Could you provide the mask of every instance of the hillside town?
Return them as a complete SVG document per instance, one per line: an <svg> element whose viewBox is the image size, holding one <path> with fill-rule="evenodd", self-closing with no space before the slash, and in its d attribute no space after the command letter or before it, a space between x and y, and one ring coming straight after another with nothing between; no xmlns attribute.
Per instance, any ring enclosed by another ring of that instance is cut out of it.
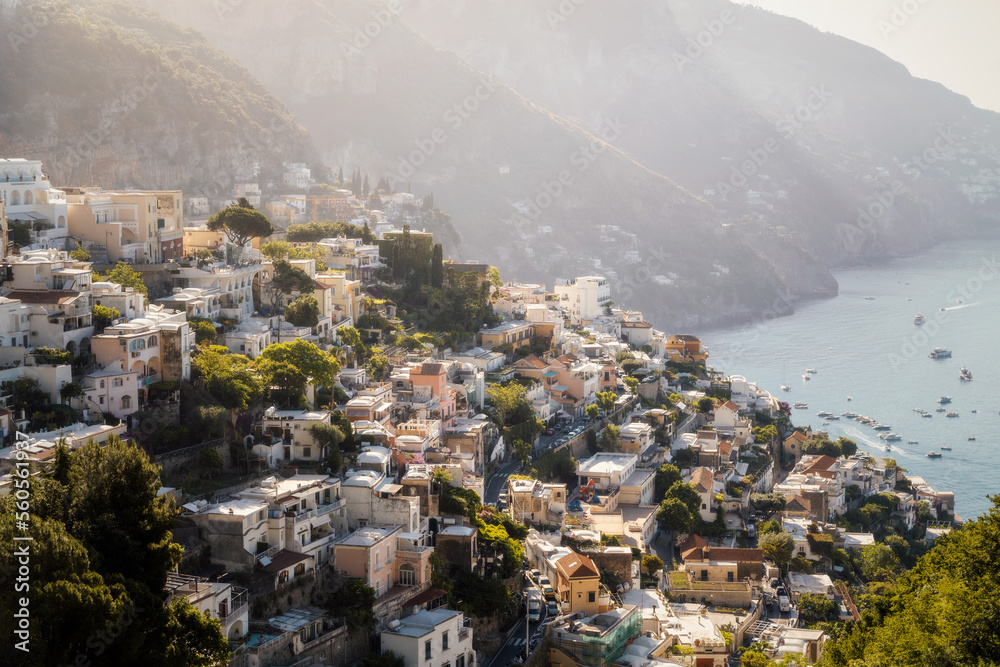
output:
<svg viewBox="0 0 1000 667"><path fill-rule="evenodd" d="M91 455L95 447L137 449L159 468L157 501L175 513L171 542L180 546L166 576L163 604L187 603L210 619L228 645L230 666L329 665L643 667L813 664L838 623L859 619L859 596L880 588L960 523L951 491L940 490L852 441L796 426L789 404L750 378L719 373L696 334L666 331L622 303L602 275L575 276L550 285L519 282L486 263L448 260L436 234L447 220L432 202L355 174L317 183L307 165L287 163L280 181L245 180L224 196L52 184L39 161L0 159L0 220L4 236L0 293L0 492L14 495L22 480L52 475L66 456Z"/></svg>

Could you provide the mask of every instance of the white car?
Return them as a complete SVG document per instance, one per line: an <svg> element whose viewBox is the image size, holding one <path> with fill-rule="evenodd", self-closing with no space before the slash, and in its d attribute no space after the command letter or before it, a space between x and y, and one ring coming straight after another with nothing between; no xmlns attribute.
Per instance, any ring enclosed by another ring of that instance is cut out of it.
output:
<svg viewBox="0 0 1000 667"><path fill-rule="evenodd" d="M788 597L784 595L780 595L778 598L779 610L782 612L790 612L790 601Z"/></svg>

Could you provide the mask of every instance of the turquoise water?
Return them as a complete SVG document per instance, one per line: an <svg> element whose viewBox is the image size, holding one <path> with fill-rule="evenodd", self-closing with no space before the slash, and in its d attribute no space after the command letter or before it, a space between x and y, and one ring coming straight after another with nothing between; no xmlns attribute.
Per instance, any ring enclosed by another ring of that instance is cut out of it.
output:
<svg viewBox="0 0 1000 667"><path fill-rule="evenodd" d="M987 495L1000 493L1000 288L1000 240L950 243L916 256L838 272L839 296L798 305L793 316L700 333L711 355L709 364L727 375L744 375L783 400L807 402L809 409L792 409L792 423L827 430L833 438L845 436L857 441L860 449L896 459L912 475L922 476L933 488L956 493L956 512L963 518L975 518L990 506ZM845 417L824 426L819 410L839 414L847 410L872 417L902 436L887 454L876 430ZM954 399L945 407L961 416L952 419L934 411L943 394ZM928 359L934 347L945 347L953 352L950 359ZM963 365L975 376L972 382L962 382L957 378ZM926 452L952 446L940 459L927 459ZM922 312L928 321L918 328L913 322L916 312ZM808 367L817 371L808 382L802 377ZM923 408L934 418L923 418L912 408ZM791 386L791 392L781 392L782 383Z"/></svg>

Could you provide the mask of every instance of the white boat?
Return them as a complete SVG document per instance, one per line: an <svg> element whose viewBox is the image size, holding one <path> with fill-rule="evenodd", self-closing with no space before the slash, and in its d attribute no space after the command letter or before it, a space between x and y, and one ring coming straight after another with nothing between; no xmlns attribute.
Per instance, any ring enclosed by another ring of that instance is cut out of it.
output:
<svg viewBox="0 0 1000 667"><path fill-rule="evenodd" d="M863 298L866 300L875 300L875 297L871 296L867 296Z"/></svg>
<svg viewBox="0 0 1000 667"><path fill-rule="evenodd" d="M951 397L947 396L943 396L939 398L937 402L942 405L944 405L952 402L952 401Z"/></svg>
<svg viewBox="0 0 1000 667"><path fill-rule="evenodd" d="M944 451L951 451L952 449L952 447L946 446L941 446L940 449Z"/></svg>
<svg viewBox="0 0 1000 667"><path fill-rule="evenodd" d="M933 415L929 413L922 413L921 416L923 418L933 418Z"/></svg>
<svg viewBox="0 0 1000 667"><path fill-rule="evenodd" d="M914 324L919 326L925 323L926 319L923 314L918 312L914 318Z"/></svg>
<svg viewBox="0 0 1000 667"><path fill-rule="evenodd" d="M853 401L852 396L848 396L847 399L847 401Z"/></svg>
<svg viewBox="0 0 1000 667"><path fill-rule="evenodd" d="M781 385L781 387L782 391L789 392L791 391L791 387L787 385Z"/></svg>
<svg viewBox="0 0 1000 667"><path fill-rule="evenodd" d="M945 412L946 410L946 408L942 407L938 407L940 408L935 409L935 412Z"/></svg>
<svg viewBox="0 0 1000 667"><path fill-rule="evenodd" d="M918 444L918 441L916 440L910 440L909 439L908 444Z"/></svg>
<svg viewBox="0 0 1000 667"><path fill-rule="evenodd" d="M951 351L946 349L947 348L939 347L933 350L928 356L931 358L935 359L950 358L952 355Z"/></svg>
<svg viewBox="0 0 1000 667"><path fill-rule="evenodd" d="M925 455L929 458L938 458L942 457L942 454L937 452L931 451Z"/></svg>
<svg viewBox="0 0 1000 667"><path fill-rule="evenodd" d="M807 381L811 379L810 375L806 374L803 374L802 378Z"/></svg>
<svg viewBox="0 0 1000 667"><path fill-rule="evenodd" d="M828 419L833 420L839 420L840 418L839 416L835 415L830 415L828 418Z"/></svg>
<svg viewBox="0 0 1000 667"><path fill-rule="evenodd" d="M959 379L963 381L972 381L973 378L971 372L967 368L963 367L960 371L959 375Z"/></svg>
<svg viewBox="0 0 1000 667"><path fill-rule="evenodd" d="M812 368L808 368L807 370L806 368L806 373L811 374L816 374L817 372L816 370Z"/></svg>
<svg viewBox="0 0 1000 667"><path fill-rule="evenodd" d="M959 413L953 412L948 412L945 417L951 418L955 418L959 417Z"/></svg>
<svg viewBox="0 0 1000 667"><path fill-rule="evenodd" d="M797 402L795 403L794 403L793 407L797 409L808 409L808 404L804 402Z"/></svg>

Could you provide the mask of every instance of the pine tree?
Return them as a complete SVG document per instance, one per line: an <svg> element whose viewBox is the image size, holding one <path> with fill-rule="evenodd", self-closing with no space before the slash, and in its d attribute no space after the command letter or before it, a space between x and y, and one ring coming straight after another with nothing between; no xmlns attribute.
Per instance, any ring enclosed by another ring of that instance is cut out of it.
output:
<svg viewBox="0 0 1000 667"><path fill-rule="evenodd" d="M364 178L362 189L362 196L367 198L369 196L370 190L369 182L367 173Z"/></svg>
<svg viewBox="0 0 1000 667"><path fill-rule="evenodd" d="M343 166L340 166L338 173L337 180L338 187L339 186L343 187Z"/></svg>

